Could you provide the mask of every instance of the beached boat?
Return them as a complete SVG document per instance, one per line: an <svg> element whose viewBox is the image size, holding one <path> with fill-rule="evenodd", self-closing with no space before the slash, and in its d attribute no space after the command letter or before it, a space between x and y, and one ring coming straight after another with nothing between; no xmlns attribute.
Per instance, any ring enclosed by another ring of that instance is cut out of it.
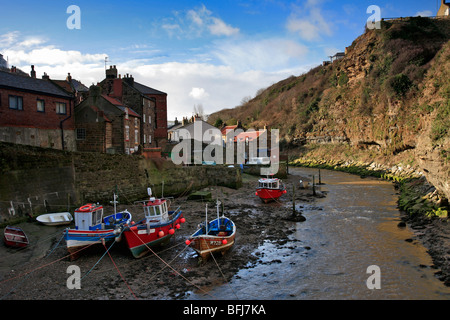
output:
<svg viewBox="0 0 450 320"><path fill-rule="evenodd" d="M75 221L75 229L66 228L64 235L67 245L68 251L71 255L72 260L76 257L75 253L84 247L95 244L99 244L114 240L119 241L124 226L130 223L132 218L131 213L126 210L121 212L116 212L113 214L103 217L104 208L100 205L92 204L88 204L79 208L74 211Z"/></svg>
<svg viewBox="0 0 450 320"><path fill-rule="evenodd" d="M220 203L218 200L217 205L217 218L209 222L208 223L207 213L208 209L206 204L206 220L199 225L199 229L186 240L186 244L193 248L204 261L213 253L220 253L224 254L235 244L236 227L233 221L223 215L219 218L219 207Z"/></svg>
<svg viewBox="0 0 450 320"><path fill-rule="evenodd" d="M41 223L45 225L55 226L56 225L63 225L70 224L73 220L73 218L70 212L61 212L57 213L54 213L44 214L37 217L36 220Z"/></svg>
<svg viewBox="0 0 450 320"><path fill-rule="evenodd" d="M125 228L123 233L128 247L135 258L140 258L149 252L151 247L159 245L164 245L168 243L174 232L182 226L180 225L186 221L179 207L173 211L169 211L170 203L169 199L151 197L151 190L149 187L148 191L150 199L143 202L143 206L145 218L140 221Z"/></svg>
<svg viewBox="0 0 450 320"><path fill-rule="evenodd" d="M280 179L276 178L262 178L258 180L258 186L255 193L260 199L266 203L278 200L282 195L286 193L285 187Z"/></svg>
<svg viewBox="0 0 450 320"><path fill-rule="evenodd" d="M29 241L27 236L24 231L20 228L19 227L7 226L4 230L4 242L6 246L18 248L25 247L29 244Z"/></svg>

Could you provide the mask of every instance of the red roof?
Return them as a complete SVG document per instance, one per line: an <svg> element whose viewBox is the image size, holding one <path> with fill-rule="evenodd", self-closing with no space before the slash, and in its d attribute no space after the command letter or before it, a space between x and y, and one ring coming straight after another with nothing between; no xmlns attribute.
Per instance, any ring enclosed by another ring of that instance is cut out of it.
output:
<svg viewBox="0 0 450 320"><path fill-rule="evenodd" d="M258 138L259 136L265 132L265 130L260 130L262 131L251 131L243 132L239 134L236 136L234 141L237 142L238 140L241 141L245 141L248 137L248 141L251 141Z"/></svg>
<svg viewBox="0 0 450 320"><path fill-rule="evenodd" d="M234 126L226 126L221 129L221 131L222 135L226 135L228 129L229 130L233 130L237 128L237 125L232 125Z"/></svg>

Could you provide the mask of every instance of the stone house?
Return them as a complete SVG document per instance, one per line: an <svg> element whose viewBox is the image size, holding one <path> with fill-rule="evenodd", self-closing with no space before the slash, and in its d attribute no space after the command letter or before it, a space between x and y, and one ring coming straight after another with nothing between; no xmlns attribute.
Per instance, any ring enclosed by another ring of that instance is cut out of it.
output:
<svg viewBox="0 0 450 320"><path fill-rule="evenodd" d="M14 67L10 69L1 69L0 74L0 141L50 148L74 151L76 150L75 135L75 123L73 115L74 97L50 81L49 75L45 75L39 80L32 66L31 76Z"/></svg>
<svg viewBox="0 0 450 320"><path fill-rule="evenodd" d="M141 116L134 111L134 110L117 99L101 93L101 88L96 86L91 86L88 97L75 107L76 139L77 147L78 151L127 154L132 154L138 151L141 143Z"/></svg>
<svg viewBox="0 0 450 320"><path fill-rule="evenodd" d="M106 70L106 78L99 83L104 93L111 97L115 98L127 105L132 106L135 111L141 116L142 122L142 126L140 136L144 150L158 148L164 149L167 142L167 93L165 93L142 84L134 80L133 76L128 74L123 77L119 74L115 65Z"/></svg>

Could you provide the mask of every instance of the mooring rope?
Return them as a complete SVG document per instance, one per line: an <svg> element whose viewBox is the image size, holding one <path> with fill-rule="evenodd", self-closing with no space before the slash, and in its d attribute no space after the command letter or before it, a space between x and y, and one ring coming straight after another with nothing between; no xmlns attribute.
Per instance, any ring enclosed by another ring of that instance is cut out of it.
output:
<svg viewBox="0 0 450 320"><path fill-rule="evenodd" d="M213 252L211 252L211 255L218 269L225 281L228 285L235 296L238 301L239 299L236 293L229 282L227 280L221 269L214 256ZM209 251L210 250L211 250L206 240L205 239L205 243Z"/></svg>
<svg viewBox="0 0 450 320"><path fill-rule="evenodd" d="M109 252L109 248L108 250L106 246L103 242L103 244L111 260L119 274L122 279L136 300L138 300L138 299L133 291L121 273L119 269L113 259L110 253Z"/></svg>
<svg viewBox="0 0 450 320"><path fill-rule="evenodd" d="M195 284L181 274L171 266L163 259L157 254L139 237L137 235L134 231L135 230L130 229L133 233L149 250L168 267L174 271L175 273L181 277L190 284L194 286L198 289L213 297L215 297L209 293Z"/></svg>

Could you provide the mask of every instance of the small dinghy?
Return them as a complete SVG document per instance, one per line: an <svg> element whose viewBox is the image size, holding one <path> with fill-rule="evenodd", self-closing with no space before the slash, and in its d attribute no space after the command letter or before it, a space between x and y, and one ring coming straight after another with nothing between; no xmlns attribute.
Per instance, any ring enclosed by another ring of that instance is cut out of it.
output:
<svg viewBox="0 0 450 320"><path fill-rule="evenodd" d="M17 227L7 226L4 230L4 239L5 245L9 246L10 247L20 248L25 247L29 244L29 242L28 238L25 233L21 228Z"/></svg>
<svg viewBox="0 0 450 320"><path fill-rule="evenodd" d="M58 213L54 213L44 214L37 217L36 220L41 223L45 225L53 226L60 225L65 225L70 224L73 220L73 219L72 215L68 212L60 212Z"/></svg>

